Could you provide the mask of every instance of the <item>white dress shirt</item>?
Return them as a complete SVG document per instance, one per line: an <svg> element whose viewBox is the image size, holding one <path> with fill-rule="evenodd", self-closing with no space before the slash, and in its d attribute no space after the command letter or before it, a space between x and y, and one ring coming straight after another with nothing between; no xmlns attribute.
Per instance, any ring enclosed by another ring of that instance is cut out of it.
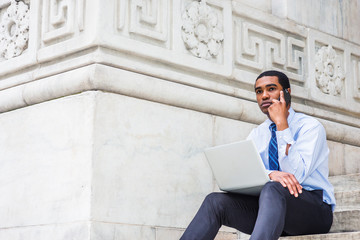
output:
<svg viewBox="0 0 360 240"><path fill-rule="evenodd" d="M276 132L278 148L278 159L280 167L280 171L292 173L305 190L323 190L323 201L331 205L333 210L335 209L335 200L333 187L328 179L328 159L329 149L327 145L325 128L315 118L301 113L296 113L291 107L289 110L288 122L289 128ZM253 140L259 152L266 169L271 173L269 169L268 150L271 134L269 127L272 121L268 119L256 128L252 130L247 139ZM286 150L287 144L291 145L286 156Z"/></svg>

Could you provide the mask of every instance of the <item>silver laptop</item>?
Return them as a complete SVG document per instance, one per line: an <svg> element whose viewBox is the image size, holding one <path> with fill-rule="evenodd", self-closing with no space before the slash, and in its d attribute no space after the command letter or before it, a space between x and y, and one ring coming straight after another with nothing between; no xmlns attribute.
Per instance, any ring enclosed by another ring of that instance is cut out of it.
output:
<svg viewBox="0 0 360 240"><path fill-rule="evenodd" d="M269 180L269 178L262 161L253 141L251 140L246 140L218 146L205 149L205 154L214 175L219 188L224 191L240 193L251 195L259 195L262 188Z"/></svg>

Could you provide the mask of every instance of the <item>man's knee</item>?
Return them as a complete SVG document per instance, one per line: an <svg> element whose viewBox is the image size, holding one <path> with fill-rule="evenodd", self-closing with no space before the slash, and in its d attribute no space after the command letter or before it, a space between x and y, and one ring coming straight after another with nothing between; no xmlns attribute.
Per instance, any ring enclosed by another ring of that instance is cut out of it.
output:
<svg viewBox="0 0 360 240"><path fill-rule="evenodd" d="M217 212L223 210L226 205L227 199L228 197L226 193L225 193L214 192L207 195L204 201L204 204L208 207L210 207Z"/></svg>
<svg viewBox="0 0 360 240"><path fill-rule="evenodd" d="M217 192L213 192L209 194L208 194L205 199L205 202L211 203L212 204L217 205L221 204L224 200L224 195L226 194Z"/></svg>
<svg viewBox="0 0 360 240"><path fill-rule="evenodd" d="M284 196L289 193L288 192L287 188L284 188L281 183L277 182L270 182L266 183L261 191L261 197L272 196L272 197L277 196Z"/></svg>

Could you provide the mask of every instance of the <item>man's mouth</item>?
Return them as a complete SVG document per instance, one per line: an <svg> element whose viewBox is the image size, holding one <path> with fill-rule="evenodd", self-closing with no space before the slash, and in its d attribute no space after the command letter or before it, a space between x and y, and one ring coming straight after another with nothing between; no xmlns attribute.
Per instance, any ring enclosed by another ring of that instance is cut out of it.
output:
<svg viewBox="0 0 360 240"><path fill-rule="evenodd" d="M262 103L261 102L261 107L265 108L269 107L272 103L273 102L267 101Z"/></svg>

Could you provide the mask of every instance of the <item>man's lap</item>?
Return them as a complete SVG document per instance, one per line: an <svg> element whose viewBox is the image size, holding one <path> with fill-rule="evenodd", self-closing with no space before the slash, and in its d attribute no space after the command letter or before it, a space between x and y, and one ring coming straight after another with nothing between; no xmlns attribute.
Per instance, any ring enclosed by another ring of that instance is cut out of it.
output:
<svg viewBox="0 0 360 240"><path fill-rule="evenodd" d="M216 205L224 207L224 214L221 215L227 217L223 220L223 224L230 227L233 227L244 233L251 234L255 224L256 219L258 218L259 204L264 205L265 208L272 208L272 203L279 201L279 197L285 198L286 207L284 231L284 235L294 235L327 232L331 226L332 220L332 212L330 206L323 202L322 197L322 190L309 191L305 190L296 198L290 194L288 189L283 187L279 182L269 182L264 187L261 193L260 197L231 193L211 193L208 197L212 195L215 200L216 198Z"/></svg>

